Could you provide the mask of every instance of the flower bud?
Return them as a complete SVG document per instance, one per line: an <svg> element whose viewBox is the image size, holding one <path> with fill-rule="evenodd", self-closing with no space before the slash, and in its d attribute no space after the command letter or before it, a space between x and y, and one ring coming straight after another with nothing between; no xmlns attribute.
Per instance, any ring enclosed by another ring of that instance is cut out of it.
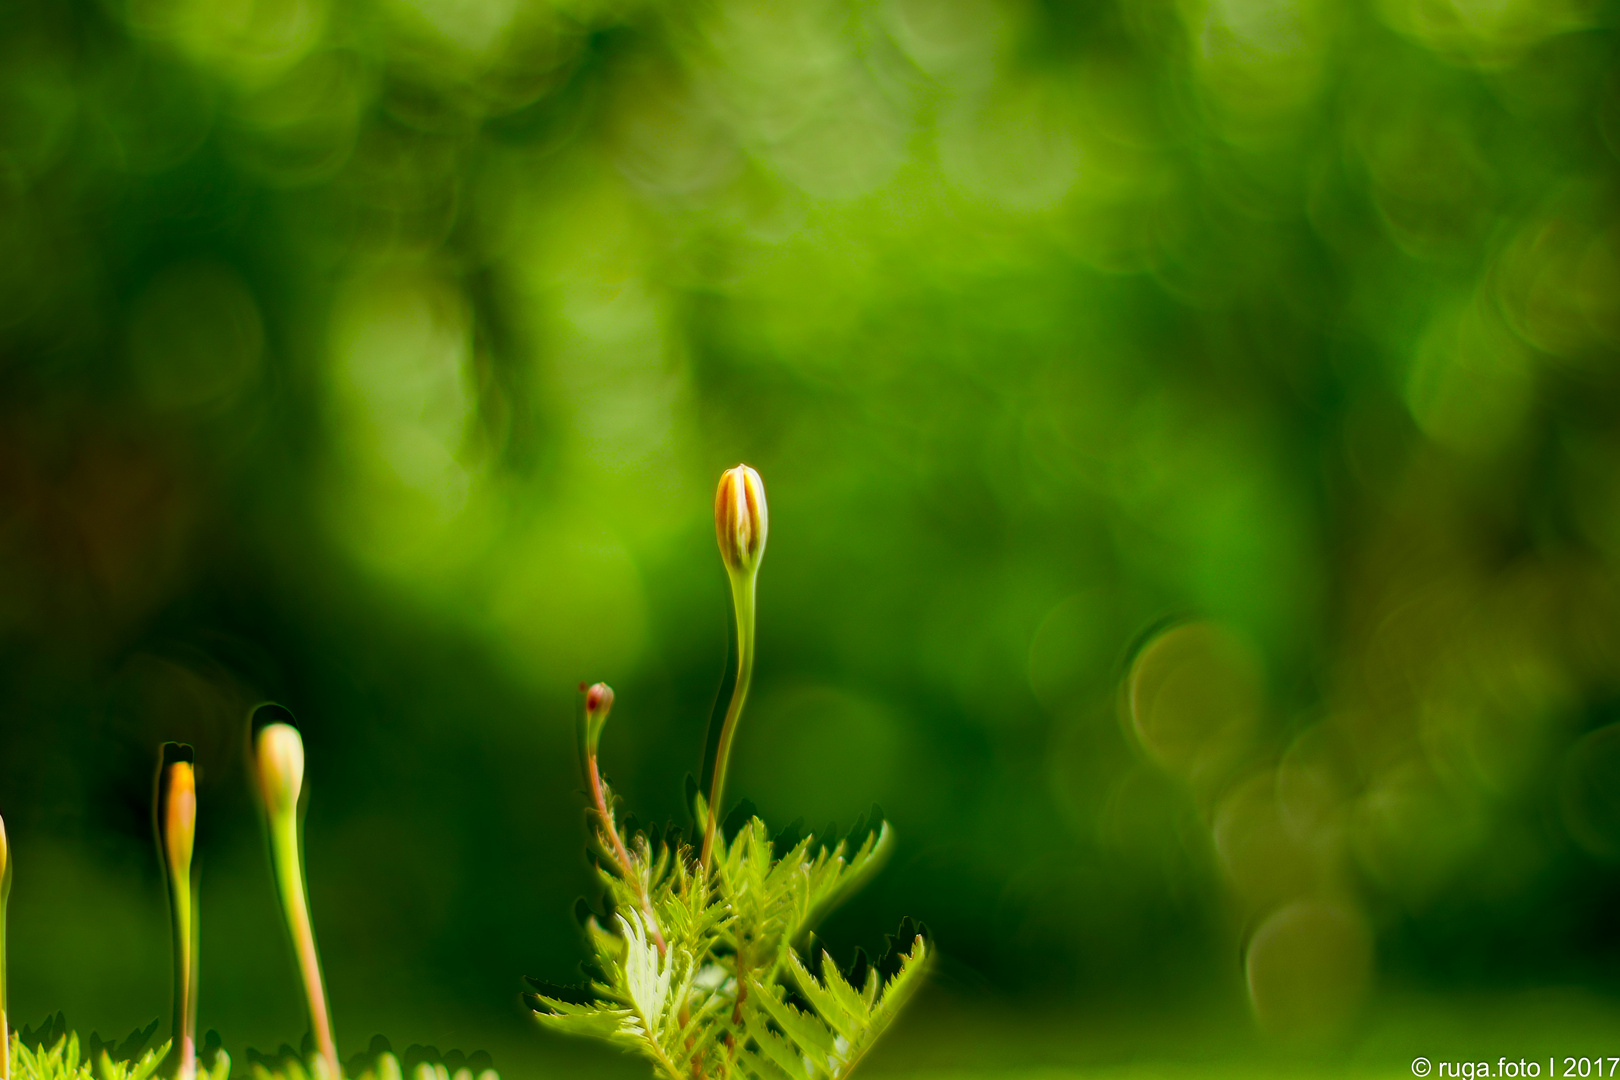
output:
<svg viewBox="0 0 1620 1080"><path fill-rule="evenodd" d="M607 712L611 709L614 699L614 694L611 688L605 683L599 682L589 687L586 693L586 702L587 714L593 716L599 714L605 719Z"/></svg>
<svg viewBox="0 0 1620 1080"><path fill-rule="evenodd" d="M716 493L715 512L718 543L724 564L733 575L752 573L757 569L765 547L768 529L768 513L762 481L757 471L743 463L723 474Z"/></svg>
<svg viewBox="0 0 1620 1080"><path fill-rule="evenodd" d="M160 851L167 875L174 944L174 1042L180 1056L174 1080L196 1080L195 1014L197 986L195 909L196 887L192 872L197 807L194 751L186 744L167 742L161 748L155 811Z"/></svg>
<svg viewBox="0 0 1620 1080"><path fill-rule="evenodd" d="M160 838L165 858L171 871L187 879L194 849L196 814L196 798L194 760L191 748L182 744L170 743L164 745L159 782L158 807Z"/></svg>
<svg viewBox="0 0 1620 1080"><path fill-rule="evenodd" d="M303 781L305 758L301 737L288 710L273 703L263 703L250 713L250 725L258 730L253 739L253 773L266 813L273 871L304 987L313 1038L321 1059L312 1075L341 1080L342 1071L336 1048L305 886L297 809Z"/></svg>
<svg viewBox="0 0 1620 1080"><path fill-rule="evenodd" d="M0 818L0 905L4 902L9 893L12 878L8 843L3 818ZM3 935L3 925L0 925L0 935ZM0 969L0 978L3 978L3 969ZM3 940L0 940L0 948L3 948Z"/></svg>
<svg viewBox="0 0 1620 1080"><path fill-rule="evenodd" d="M585 690L585 744L587 753L592 756L596 754L600 736L612 707L614 700L614 692L606 683L598 682Z"/></svg>
<svg viewBox="0 0 1620 1080"><path fill-rule="evenodd" d="M267 725L260 730L255 741L255 766L259 790L267 812L274 818L292 812L296 807L301 790L304 771L304 750L298 730L286 723L276 722Z"/></svg>

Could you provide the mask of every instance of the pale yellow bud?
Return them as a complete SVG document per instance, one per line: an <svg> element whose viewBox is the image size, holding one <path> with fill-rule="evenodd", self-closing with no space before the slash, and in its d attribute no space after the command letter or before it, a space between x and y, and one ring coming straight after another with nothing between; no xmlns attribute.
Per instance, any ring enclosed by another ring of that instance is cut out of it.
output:
<svg viewBox="0 0 1620 1080"><path fill-rule="evenodd" d="M8 843L3 818L0 818L0 903L4 902L9 893L12 878ZM0 935L3 935L3 925L0 925ZM0 939L0 949L3 949L3 939ZM0 979L3 979L3 969L0 969ZM0 987L0 993L3 993L3 987Z"/></svg>
<svg viewBox="0 0 1620 1080"><path fill-rule="evenodd" d="M765 547L768 530L768 512L762 480L754 469L744 464L740 464L722 475L716 494L715 513L718 545L726 568L734 575L751 573L757 569Z"/></svg>
<svg viewBox="0 0 1620 1080"><path fill-rule="evenodd" d="M295 810L300 794L304 772L304 750L298 730L288 724L276 722L267 725L259 731L255 744L255 764L259 790L267 812L274 819Z"/></svg>

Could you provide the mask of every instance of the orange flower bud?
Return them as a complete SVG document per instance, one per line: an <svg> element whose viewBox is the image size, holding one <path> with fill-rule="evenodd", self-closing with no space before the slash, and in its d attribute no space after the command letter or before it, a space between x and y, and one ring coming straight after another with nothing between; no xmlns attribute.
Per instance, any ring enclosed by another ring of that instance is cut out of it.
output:
<svg viewBox="0 0 1620 1080"><path fill-rule="evenodd" d="M174 1040L179 1056L174 1080L194 1080L197 1074L195 1028L197 994L196 929L194 906L196 885L192 872L197 808L194 752L190 746L169 741L162 745L158 776L156 814L159 845L167 876L174 941L175 978L174 987Z"/></svg>
<svg viewBox="0 0 1620 1080"><path fill-rule="evenodd" d="M768 513L762 481L757 471L743 463L723 474L716 493L715 512L718 545L725 565L733 575L750 574L756 570L765 548L768 530Z"/></svg>
<svg viewBox="0 0 1620 1080"><path fill-rule="evenodd" d="M172 871L188 879L194 848L196 809L195 773L191 747L170 742L164 745L159 785L159 824L164 854Z"/></svg>
<svg viewBox="0 0 1620 1080"><path fill-rule="evenodd" d="M754 657L756 576L768 535L768 514L762 480L756 471L743 463L723 473L716 496L716 525L719 548L729 575L737 630L738 652L737 681L721 727L712 779L707 794L708 812L700 864L705 875L709 870L716 834L716 822L724 811L723 795L732 739L750 687Z"/></svg>

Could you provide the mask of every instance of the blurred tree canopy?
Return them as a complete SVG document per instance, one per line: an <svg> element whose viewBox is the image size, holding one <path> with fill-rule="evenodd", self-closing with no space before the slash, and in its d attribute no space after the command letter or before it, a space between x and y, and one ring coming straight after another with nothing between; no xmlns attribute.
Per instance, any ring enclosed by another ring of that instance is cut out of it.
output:
<svg viewBox="0 0 1620 1080"><path fill-rule="evenodd" d="M518 974L566 974L578 954L566 911L585 885L570 702L579 679L612 681L621 702L603 754L642 816L675 816L726 669L727 603L708 512L719 470L744 459L764 474L774 525L761 579L760 667L734 780L772 822L850 820L876 799L897 827L902 855L828 937L842 948L909 913L930 922L949 959L943 981L1008 994L1250 996L1263 1023L1304 1027L1353 1011L1363 987L1494 985L1549 978L1609 986L1620 954L1620 591L1620 93L1615 4L1574 0L10 0L0 11L0 794L16 852L14 999L25 1014L63 1007L84 1026L134 1023L161 1009L167 948L146 808L157 741L193 741L202 767L203 1024L270 1045L301 1030L240 764L244 707L273 696L300 715L310 748L310 884L343 1039L382 1028L450 1042L515 1022Z"/></svg>

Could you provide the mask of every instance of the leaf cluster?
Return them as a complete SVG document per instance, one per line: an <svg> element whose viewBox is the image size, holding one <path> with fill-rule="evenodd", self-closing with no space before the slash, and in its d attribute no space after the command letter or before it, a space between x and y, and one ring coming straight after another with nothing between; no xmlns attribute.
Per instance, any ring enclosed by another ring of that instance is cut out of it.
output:
<svg viewBox="0 0 1620 1080"><path fill-rule="evenodd" d="M84 1042L67 1028L64 1015L60 1012L35 1027L24 1026L13 1033L11 1046L15 1080L151 1080L155 1076L172 1076L173 1065L160 1072L171 1049L171 1041L151 1045L160 1023L156 1020L120 1041L104 1041L94 1032ZM342 1066L347 1080L499 1080L490 1055L482 1050L468 1055L454 1049L441 1056L436 1047L411 1045L401 1057L395 1055L387 1039L376 1035L367 1051L353 1055ZM273 1053L262 1053L250 1048L245 1053L246 1073L254 1080L322 1080L326 1073L324 1061L307 1041L302 1051L285 1044ZM197 1080L229 1080L232 1062L217 1031L208 1032L199 1056Z"/></svg>
<svg viewBox="0 0 1620 1080"><path fill-rule="evenodd" d="M413 1044L400 1056L395 1054L389 1040L379 1034L373 1037L367 1050L351 1056L342 1066L345 1080L499 1080L490 1055L482 1050L467 1055L454 1049L441 1056L435 1047ZM248 1070L254 1080L322 1080L326 1073L325 1061L316 1051L312 1038L307 1036L301 1051L284 1044L274 1053L262 1053L250 1048L245 1054Z"/></svg>
<svg viewBox="0 0 1620 1080"><path fill-rule="evenodd" d="M115 1063L134 1063L140 1061L148 1049L152 1046L161 1021L155 1019L145 1027L137 1027L121 1040L115 1039L103 1040L97 1032L92 1032L80 1048L82 1061L96 1063L104 1052ZM20 1045L37 1053L48 1054L60 1043L65 1054L68 1038L78 1044L78 1036L68 1030L64 1012L59 1011L33 1026L25 1024L15 1031L14 1037ZM218 1034L210 1031L210 1036L217 1042Z"/></svg>
<svg viewBox="0 0 1620 1080"><path fill-rule="evenodd" d="M560 986L533 979L527 1000L542 1025L560 1032L598 1038L645 1057L663 1080L844 1080L920 984L931 953L925 928L906 920L876 964L858 949L850 966L841 971L812 935L818 923L876 873L893 849L893 833L877 807L841 840L832 826L819 839L795 823L773 837L746 802L719 833L712 868L705 874L679 829L643 831L632 820L620 827L604 782L604 797L591 815L591 853L604 889L605 912L598 914L582 901L579 910L590 950L584 986ZM694 800L700 835L707 811L700 796Z"/></svg>
<svg viewBox="0 0 1620 1080"><path fill-rule="evenodd" d="M156 1021L144 1029L138 1029L122 1042L103 1041L94 1032L82 1046L77 1032L67 1031L63 1016L59 1013L36 1028L24 1027L13 1034L10 1047L13 1077L17 1080L150 1080L168 1055L171 1043L166 1041L154 1047L147 1047L158 1026ZM232 1062L215 1038L197 1066L197 1080L228 1080Z"/></svg>

